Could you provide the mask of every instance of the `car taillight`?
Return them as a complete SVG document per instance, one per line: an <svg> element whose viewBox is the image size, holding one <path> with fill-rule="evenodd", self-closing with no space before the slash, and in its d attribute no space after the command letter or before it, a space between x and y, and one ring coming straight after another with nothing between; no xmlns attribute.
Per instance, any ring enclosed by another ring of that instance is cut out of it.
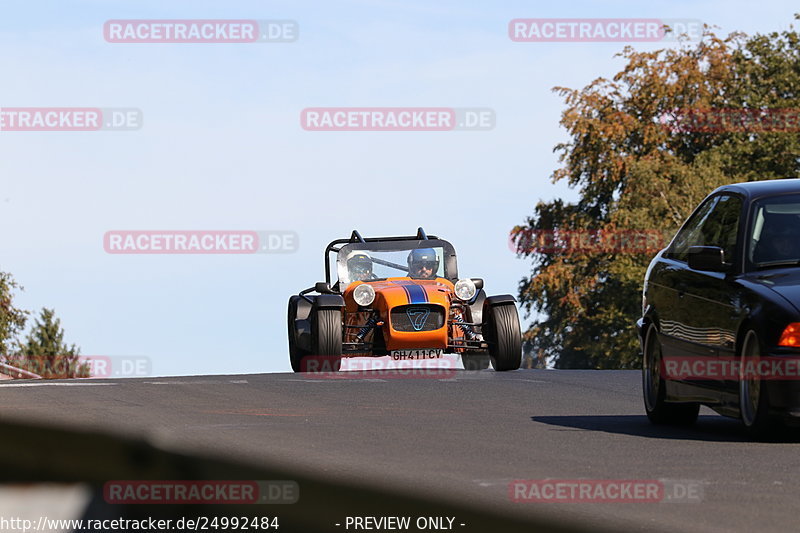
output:
<svg viewBox="0 0 800 533"><path fill-rule="evenodd" d="M778 343L779 346L800 347L800 323L790 323L783 331Z"/></svg>

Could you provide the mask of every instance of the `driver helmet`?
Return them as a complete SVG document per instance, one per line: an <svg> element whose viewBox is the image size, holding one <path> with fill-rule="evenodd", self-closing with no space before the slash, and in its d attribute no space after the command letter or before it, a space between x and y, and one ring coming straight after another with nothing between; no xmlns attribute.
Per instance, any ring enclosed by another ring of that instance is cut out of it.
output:
<svg viewBox="0 0 800 533"><path fill-rule="evenodd" d="M415 278L430 279L435 278L439 267L439 260L434 249L429 248L413 249L409 254L407 260L410 277Z"/></svg>
<svg viewBox="0 0 800 533"><path fill-rule="evenodd" d="M350 280L351 281L362 281L370 279L373 274L372 268L373 264L372 260L368 253L362 250L354 250L349 253L346 258L346 263Z"/></svg>

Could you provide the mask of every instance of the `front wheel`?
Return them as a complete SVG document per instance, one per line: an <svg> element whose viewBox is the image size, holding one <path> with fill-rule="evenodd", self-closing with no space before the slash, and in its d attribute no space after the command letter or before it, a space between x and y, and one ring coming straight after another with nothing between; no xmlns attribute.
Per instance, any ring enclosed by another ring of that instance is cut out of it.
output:
<svg viewBox="0 0 800 533"><path fill-rule="evenodd" d="M522 355L521 336L521 331L517 309L513 304L503 304L490 306L487 311L482 328L483 335L488 344L490 360L495 371L504 371L520 369Z"/></svg>
<svg viewBox="0 0 800 533"><path fill-rule="evenodd" d="M762 353L760 341L755 331L749 330L745 336L740 355L739 392L739 399L741 418L742 422L749 433L755 437L765 437L775 428L776 424L769 414L769 405L767 392L756 370Z"/></svg>
<svg viewBox="0 0 800 533"><path fill-rule="evenodd" d="M342 312L338 309L318 309L312 312L312 321L311 326L312 330L311 341L313 353L304 357L302 367L304 372L325 372L336 371L340 370L343 343L342 326Z"/></svg>
<svg viewBox="0 0 800 533"><path fill-rule="evenodd" d="M655 424L690 425L694 424L698 417L699 403L666 403L666 392L665 381L661 375L662 365L662 355L661 346L658 336L658 330L654 324L650 324L645 337L644 353L642 370L644 402L647 416L650 421Z"/></svg>
<svg viewBox="0 0 800 533"><path fill-rule="evenodd" d="M297 310L297 303L294 296L289 302L288 309L288 338L290 361L291 367L294 372L301 372L302 364L302 358L305 353L297 344L297 330L296 326Z"/></svg>

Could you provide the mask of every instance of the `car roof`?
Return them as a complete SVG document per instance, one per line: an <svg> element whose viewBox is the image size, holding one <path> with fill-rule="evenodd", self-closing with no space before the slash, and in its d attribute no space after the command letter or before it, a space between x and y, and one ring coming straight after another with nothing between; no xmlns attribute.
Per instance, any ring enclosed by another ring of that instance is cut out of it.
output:
<svg viewBox="0 0 800 533"><path fill-rule="evenodd" d="M716 189L712 194L725 191L730 192L735 192L743 195L749 199L753 200L764 197L795 193L800 193L800 179L775 179L771 180L744 182L726 185Z"/></svg>

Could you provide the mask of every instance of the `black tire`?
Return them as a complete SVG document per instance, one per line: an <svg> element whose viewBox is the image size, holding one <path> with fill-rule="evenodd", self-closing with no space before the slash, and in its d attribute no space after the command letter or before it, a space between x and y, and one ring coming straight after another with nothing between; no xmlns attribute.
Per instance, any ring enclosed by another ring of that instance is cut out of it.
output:
<svg viewBox="0 0 800 533"><path fill-rule="evenodd" d="M487 354L461 354L461 360L465 370L474 371L483 370L488 368L490 363L490 356Z"/></svg>
<svg viewBox="0 0 800 533"><path fill-rule="evenodd" d="M343 343L342 326L342 314L340 309L318 309L312 312L312 320L311 324L313 353L304 357L303 371L310 372L323 372L338 371L340 368ZM316 362L310 360L317 357Z"/></svg>
<svg viewBox="0 0 800 533"><path fill-rule="evenodd" d="M288 334L289 352L291 368L295 372L301 372L301 361L306 352L297 346L297 333L295 323L297 312L297 307L296 300L293 296L289 301L287 316L288 314Z"/></svg>
<svg viewBox="0 0 800 533"><path fill-rule="evenodd" d="M777 421L770 416L768 396L766 388L758 375L746 376L746 362L757 362L764 350L757 334L754 330L748 330L744 338L740 352L739 403L741 420L747 431L752 437L759 439L771 436L778 427Z"/></svg>
<svg viewBox="0 0 800 533"><path fill-rule="evenodd" d="M494 305L489 307L484 318L482 329L484 338L488 344L490 360L495 371L506 371L520 369L522 354L521 331L517 309L513 303Z"/></svg>
<svg viewBox="0 0 800 533"><path fill-rule="evenodd" d="M642 384L645 408L648 419L654 424L665 425L678 425L689 426L696 422L700 407L699 403L666 403L666 388L664 379L661 374L662 368L662 354L660 342L658 338L658 331L655 325L651 323L647 330L643 351Z"/></svg>

